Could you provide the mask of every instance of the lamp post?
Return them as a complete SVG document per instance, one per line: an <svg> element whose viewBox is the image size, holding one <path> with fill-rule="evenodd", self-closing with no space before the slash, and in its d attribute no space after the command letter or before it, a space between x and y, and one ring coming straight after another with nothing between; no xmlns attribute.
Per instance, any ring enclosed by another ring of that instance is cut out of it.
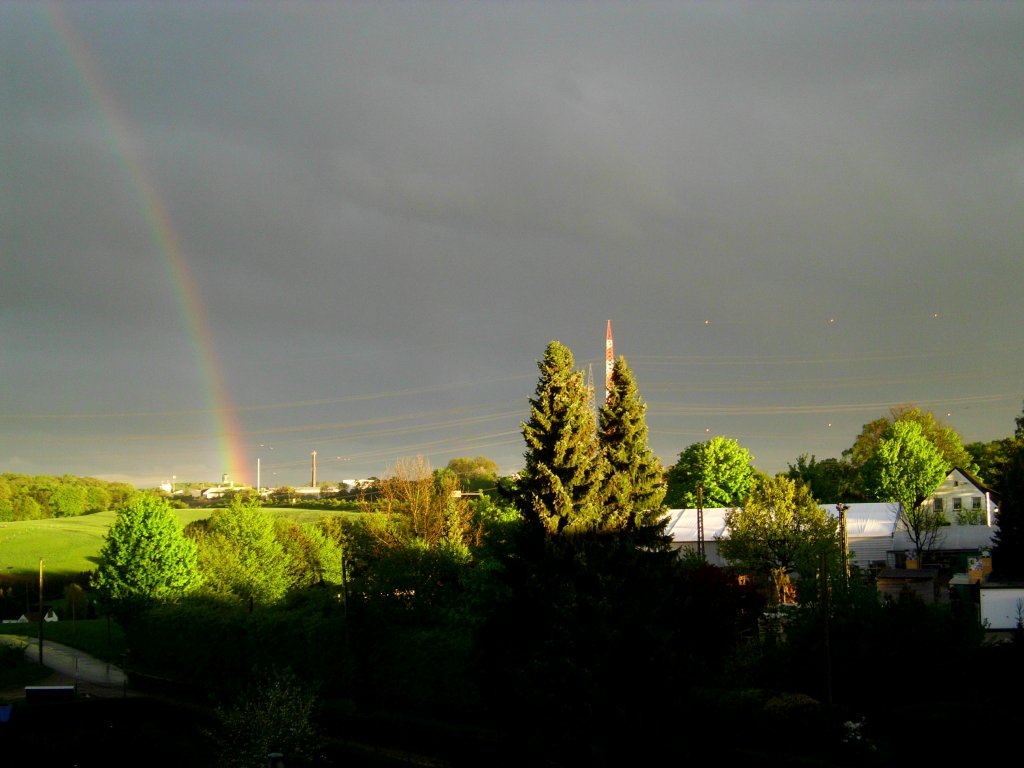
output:
<svg viewBox="0 0 1024 768"><path fill-rule="evenodd" d="M842 552L842 560L844 576L844 583L848 588L849 578L848 545L848 532L846 512L850 507L844 503L840 503L835 505L840 517L840 525Z"/></svg>
<svg viewBox="0 0 1024 768"><path fill-rule="evenodd" d="M43 609L43 582L44 560L40 557L39 566L39 629L38 633L39 657L39 665L43 666L43 626L44 622Z"/></svg>

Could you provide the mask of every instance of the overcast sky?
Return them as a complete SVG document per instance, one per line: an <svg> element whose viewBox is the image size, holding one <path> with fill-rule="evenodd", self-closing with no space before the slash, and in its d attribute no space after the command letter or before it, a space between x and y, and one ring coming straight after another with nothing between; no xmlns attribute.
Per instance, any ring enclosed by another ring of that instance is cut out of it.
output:
<svg viewBox="0 0 1024 768"><path fill-rule="evenodd" d="M455 456L490 455L506 473L522 467L521 429L547 342L562 341L602 387L606 319L647 400L652 448L668 466L688 444L721 434L740 440L763 471L781 471L801 453L838 457L866 422L907 401L932 410L970 442L1011 435L1024 390L1024 3L227 3L3 3L0 19L0 472L88 475L152 486L167 480L254 480L259 458L263 484L308 484L311 451L318 451L318 481L383 475L398 458L422 455L438 468Z"/></svg>

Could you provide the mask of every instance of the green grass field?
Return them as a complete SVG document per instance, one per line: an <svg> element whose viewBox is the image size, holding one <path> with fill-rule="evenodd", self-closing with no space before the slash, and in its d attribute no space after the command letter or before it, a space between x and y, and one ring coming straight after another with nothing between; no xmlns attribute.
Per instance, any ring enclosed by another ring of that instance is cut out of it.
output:
<svg viewBox="0 0 1024 768"><path fill-rule="evenodd" d="M24 579L38 573L40 559L44 559L44 570L46 574L71 576L94 569L105 536L116 516L114 510L76 517L0 523L0 579L7 578ZM267 507L267 511L275 515L288 517L302 523L313 522L328 514L357 517L359 513ZM208 518L213 509L179 509L175 511L182 526L194 520Z"/></svg>
<svg viewBox="0 0 1024 768"><path fill-rule="evenodd" d="M74 575L93 569L104 538L116 516L114 510L75 517L0 523L0 576L21 576L38 572L40 558L44 560L44 572L52 574ZM175 510L182 525L194 520L209 517L210 509L198 510Z"/></svg>

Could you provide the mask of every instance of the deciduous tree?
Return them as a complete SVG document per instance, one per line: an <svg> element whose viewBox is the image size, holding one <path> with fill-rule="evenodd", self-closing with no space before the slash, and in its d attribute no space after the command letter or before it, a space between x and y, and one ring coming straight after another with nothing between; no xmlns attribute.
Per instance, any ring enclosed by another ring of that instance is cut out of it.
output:
<svg viewBox="0 0 1024 768"><path fill-rule="evenodd" d="M742 505L755 474L751 454L734 439L718 436L706 441L692 444L681 453L677 462L667 473L668 489L665 501L671 508L693 508L698 506L698 488L702 488L701 501L704 507L728 507Z"/></svg>
<svg viewBox="0 0 1024 768"><path fill-rule="evenodd" d="M825 503L842 502L859 502L865 500L859 473L851 463L843 459L829 458L818 461L814 455L801 454L797 459L796 464L788 464L787 476L792 479L801 481L808 485L813 496Z"/></svg>
<svg viewBox="0 0 1024 768"><path fill-rule="evenodd" d="M460 480L463 490L479 490L492 489L496 486L499 470L497 463L483 455L474 458L464 457L453 458L448 463L445 469L454 473Z"/></svg>
<svg viewBox="0 0 1024 768"><path fill-rule="evenodd" d="M918 424L923 434L936 448L943 457L950 468L957 468L976 473L977 468L970 453L965 450L959 435L952 427L938 420L931 411L925 411L914 405L908 404L892 408L889 415L881 417L865 424L852 446L843 452L843 456L849 459L855 467L862 467L874 454L879 443L891 425L897 422L912 422Z"/></svg>
<svg viewBox="0 0 1024 768"><path fill-rule="evenodd" d="M772 585L772 595L775 602L782 601L784 588L790 574L797 570L817 567L822 552L836 560L841 546L838 531L838 521L827 514L816 502L806 485L781 475L773 478L762 476L753 485L743 506L730 510L726 515L726 534L719 542L720 553L736 565L767 577Z"/></svg>
<svg viewBox="0 0 1024 768"><path fill-rule="evenodd" d="M1003 492L1004 476L1011 458L1024 443L1021 438L1010 437L986 442L974 442L967 444L965 448L971 456L978 469L977 476L982 482L1000 494Z"/></svg>
<svg viewBox="0 0 1024 768"><path fill-rule="evenodd" d="M897 420L886 429L875 451L862 468L862 474L868 494L876 500L898 503L900 521L906 529L915 549L922 555L926 555L935 545L941 527L947 523L942 513L923 503L945 478L951 467L935 445L924 433L920 425L915 421Z"/></svg>
<svg viewBox="0 0 1024 768"><path fill-rule="evenodd" d="M274 517L261 508L259 501L242 499L236 496L228 507L214 510L204 531L198 531L197 541L199 565L208 589L218 595L232 595L241 601L255 605L272 603L282 598L292 585L291 576L294 567L277 537Z"/></svg>
<svg viewBox="0 0 1024 768"><path fill-rule="evenodd" d="M102 605L122 617L128 617L157 603L172 601L193 590L200 582L194 544L183 535L175 514L165 501L153 495L141 494L131 499L119 512L107 535L100 552L100 563L93 577L92 584Z"/></svg>

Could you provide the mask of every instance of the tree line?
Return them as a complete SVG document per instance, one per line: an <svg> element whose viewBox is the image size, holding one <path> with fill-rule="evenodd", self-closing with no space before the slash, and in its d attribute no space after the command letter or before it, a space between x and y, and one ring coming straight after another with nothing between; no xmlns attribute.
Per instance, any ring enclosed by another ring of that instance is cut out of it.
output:
<svg viewBox="0 0 1024 768"><path fill-rule="evenodd" d="M136 489L128 483L105 481L90 477L33 475L6 473L0 475L0 521L30 520L76 516L104 511L119 507L135 493Z"/></svg>

